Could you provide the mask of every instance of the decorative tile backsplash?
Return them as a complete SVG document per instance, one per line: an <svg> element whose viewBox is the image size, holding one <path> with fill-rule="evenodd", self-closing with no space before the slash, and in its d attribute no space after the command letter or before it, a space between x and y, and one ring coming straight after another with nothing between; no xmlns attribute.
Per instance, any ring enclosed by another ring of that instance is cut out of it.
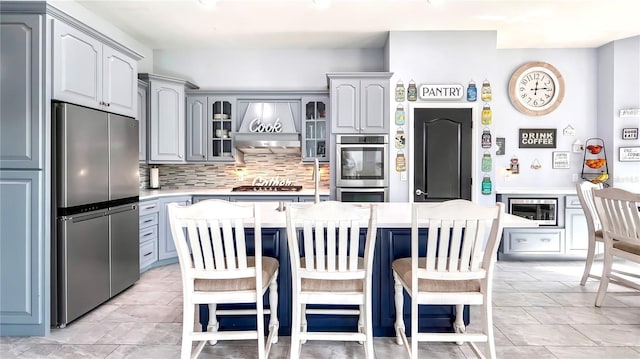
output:
<svg viewBox="0 0 640 359"><path fill-rule="evenodd" d="M289 179L293 185L301 185L305 189L313 189L314 183L312 175L313 171L313 163L305 163L301 162L299 155L279 154L262 154L260 155L246 155L244 164L233 163L179 164L170 164L156 165L159 170L159 181L161 188L172 189L190 188L194 187L201 188L222 189L245 185L251 185L254 178L259 176L268 179L275 177L282 179ZM329 189L330 176L328 163L320 163L320 189ZM140 189L149 189L149 168L153 165L140 164Z"/></svg>

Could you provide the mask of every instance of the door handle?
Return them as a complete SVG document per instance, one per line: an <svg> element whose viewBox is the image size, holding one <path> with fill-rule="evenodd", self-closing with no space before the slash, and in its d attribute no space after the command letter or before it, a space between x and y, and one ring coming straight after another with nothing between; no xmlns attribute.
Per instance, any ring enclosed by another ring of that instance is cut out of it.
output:
<svg viewBox="0 0 640 359"><path fill-rule="evenodd" d="M427 193L420 189L416 189L415 192L416 195L418 196L423 195L427 195Z"/></svg>

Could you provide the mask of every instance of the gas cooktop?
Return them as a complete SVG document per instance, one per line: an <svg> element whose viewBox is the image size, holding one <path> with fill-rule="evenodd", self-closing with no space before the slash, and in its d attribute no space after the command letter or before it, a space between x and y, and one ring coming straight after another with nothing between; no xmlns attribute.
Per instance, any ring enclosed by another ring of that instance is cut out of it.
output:
<svg viewBox="0 0 640 359"><path fill-rule="evenodd" d="M302 186L240 186L232 188L232 192L296 192L302 190Z"/></svg>

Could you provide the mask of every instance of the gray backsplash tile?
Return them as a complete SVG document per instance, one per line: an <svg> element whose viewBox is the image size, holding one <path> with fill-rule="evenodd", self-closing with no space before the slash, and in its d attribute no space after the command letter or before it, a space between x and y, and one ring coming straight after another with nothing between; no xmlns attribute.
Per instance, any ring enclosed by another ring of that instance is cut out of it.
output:
<svg viewBox="0 0 640 359"><path fill-rule="evenodd" d="M198 188L223 189L244 185L251 185L254 178L259 176L265 178L277 177L291 180L293 185L299 185L306 189L312 189L314 185L312 175L313 163L302 163L298 155L274 154L266 154L262 155L246 155L244 164L233 163L179 164L162 164L156 165L159 169L159 182L161 187L167 189ZM149 189L149 170L153 165L140 163L140 189ZM320 167L321 176L320 189L328 189L330 177L329 164L321 162Z"/></svg>

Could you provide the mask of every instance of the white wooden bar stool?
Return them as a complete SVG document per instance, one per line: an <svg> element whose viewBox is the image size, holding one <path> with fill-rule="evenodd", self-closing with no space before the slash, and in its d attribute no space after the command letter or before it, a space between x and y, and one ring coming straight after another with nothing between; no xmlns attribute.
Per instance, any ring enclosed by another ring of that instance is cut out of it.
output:
<svg viewBox="0 0 640 359"><path fill-rule="evenodd" d="M299 358L301 344L309 340L346 341L357 341L365 343L366 358L373 358L372 303L372 265L376 235L376 205L360 205L331 201L327 201L311 205L288 205L286 210L287 224L287 235L292 271L292 327L290 359ZM359 316L358 327L355 332L308 332L306 314L353 315ZM356 305L358 309L341 309L334 306ZM306 308L310 304L319 304L330 308ZM366 235L361 239L361 229L366 229Z"/></svg>
<svg viewBox="0 0 640 359"><path fill-rule="evenodd" d="M277 280L279 263L276 259L262 256L260 213L256 204L236 203L219 200L206 200L187 207L170 204L168 210L172 234L178 253L183 285L183 329L181 353L181 359L196 358L202 350L207 341L253 339L258 339L258 358L267 358L272 343L276 343L279 324L277 316ZM255 315L257 319L257 330L235 331L219 331L216 324L206 332L194 331L195 312L199 304L209 304L212 319L219 315ZM255 303L255 309L229 310L216 310L216 305L224 303ZM255 235L255 251L251 254L245 240L245 231L246 227L253 227ZM268 338L265 345L264 328L264 314L270 314ZM263 309L263 295L269 290L269 309ZM192 342L200 342L192 354Z"/></svg>
<svg viewBox="0 0 640 359"><path fill-rule="evenodd" d="M396 259L392 264L395 287L396 322L395 326L398 343L404 345L412 359L418 358L418 342L468 342L479 357L486 355L492 358L496 357L493 332L492 311L492 290L493 272L498 246L502 233L502 223L504 215L504 205L500 203L493 207L484 207L465 200L451 200L440 204L426 203L416 203L412 204L411 257ZM450 304L456 306L456 318L454 324L454 333L431 333L419 332L418 309L420 305L434 305L444 305ZM482 333L467 333L462 317L464 305L482 305ZM403 288L411 297L411 342L407 339L403 314ZM425 241L419 242L419 229L426 229L428 237ZM474 342L485 342L488 348L484 354Z"/></svg>

